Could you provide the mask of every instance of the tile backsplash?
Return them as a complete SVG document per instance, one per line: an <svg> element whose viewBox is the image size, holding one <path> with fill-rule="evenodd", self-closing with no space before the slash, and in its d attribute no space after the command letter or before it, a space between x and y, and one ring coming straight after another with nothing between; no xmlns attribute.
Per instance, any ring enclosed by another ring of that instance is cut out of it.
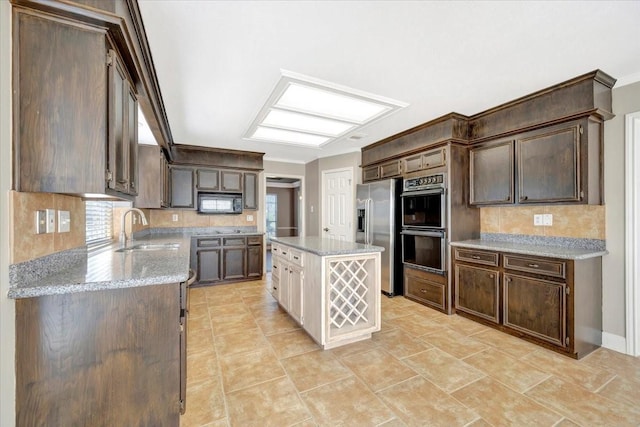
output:
<svg viewBox="0 0 640 427"><path fill-rule="evenodd" d="M13 264L52 254L53 253L84 246L85 242L85 207L81 198L67 195L44 193L30 193L10 191L10 219L11 223L10 232L10 262ZM69 232L57 233L57 217L56 220L56 233L35 234L36 211L43 209L66 210L70 212L71 223Z"/></svg>
<svg viewBox="0 0 640 427"><path fill-rule="evenodd" d="M241 214L237 215L207 215L199 214L193 210L150 209L148 218L150 227L155 228L199 227L255 226L257 225L257 211L245 211ZM247 216L252 216L252 220L247 220ZM173 221L175 214L177 221Z"/></svg>
<svg viewBox="0 0 640 427"><path fill-rule="evenodd" d="M526 206L488 207L480 209L481 233L488 233L519 234L525 235L598 239L604 240L606 236L605 227L605 205L548 205L546 206ZM554 223L550 226L535 226L533 220L535 214L552 214Z"/></svg>

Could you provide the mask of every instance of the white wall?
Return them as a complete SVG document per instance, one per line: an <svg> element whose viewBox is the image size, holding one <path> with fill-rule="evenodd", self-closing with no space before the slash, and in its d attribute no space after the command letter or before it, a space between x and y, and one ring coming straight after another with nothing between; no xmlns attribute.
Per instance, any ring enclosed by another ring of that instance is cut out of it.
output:
<svg viewBox="0 0 640 427"><path fill-rule="evenodd" d="M15 371L14 364L15 342L15 302L6 297L8 290L9 242L9 215L8 198L11 182L11 55L11 8L8 0L0 0L0 195L0 344L0 426L7 427L15 425Z"/></svg>
<svg viewBox="0 0 640 427"><path fill-rule="evenodd" d="M604 167L607 249L610 253L603 257L603 317L604 345L619 351L625 336L625 225L624 221L625 207L624 195L625 191L625 159L624 155L625 147L625 114L640 111L640 82L613 89L613 112L616 116L605 123L604 146Z"/></svg>

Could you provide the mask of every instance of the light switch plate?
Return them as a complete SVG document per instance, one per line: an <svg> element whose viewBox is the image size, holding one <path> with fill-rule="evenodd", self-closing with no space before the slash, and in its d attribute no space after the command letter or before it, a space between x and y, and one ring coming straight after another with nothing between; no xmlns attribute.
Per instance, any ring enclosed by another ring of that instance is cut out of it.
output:
<svg viewBox="0 0 640 427"><path fill-rule="evenodd" d="M64 211L60 210L59 212L58 210L58 231L59 233L70 232L70 223L71 225L70 212L68 211Z"/></svg>
<svg viewBox="0 0 640 427"><path fill-rule="evenodd" d="M56 211L53 209L46 209L46 233L54 233L55 231L55 215Z"/></svg>
<svg viewBox="0 0 640 427"><path fill-rule="evenodd" d="M541 214L534 214L534 226L543 226L543 215Z"/></svg>
<svg viewBox="0 0 640 427"><path fill-rule="evenodd" d="M36 221L36 234L42 234L46 233L46 211L44 210L39 210L34 213L36 213L35 217Z"/></svg>
<svg viewBox="0 0 640 427"><path fill-rule="evenodd" d="M552 226L553 224L553 215L551 214L544 214L543 217L543 225L546 226Z"/></svg>

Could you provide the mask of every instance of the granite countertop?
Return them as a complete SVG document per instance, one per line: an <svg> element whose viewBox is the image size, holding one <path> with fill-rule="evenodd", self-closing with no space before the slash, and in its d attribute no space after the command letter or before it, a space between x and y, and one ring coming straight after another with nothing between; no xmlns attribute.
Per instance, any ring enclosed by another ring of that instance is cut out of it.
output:
<svg viewBox="0 0 640 427"><path fill-rule="evenodd" d="M280 243L308 252L321 256L342 255L346 255L360 253L380 252L385 251L383 247L352 242L342 241L318 237L272 237L269 239L273 242Z"/></svg>
<svg viewBox="0 0 640 427"><path fill-rule="evenodd" d="M501 241L482 239L474 239L476 240L455 241L450 243L451 246L464 248L486 250L505 252L527 255L548 257L561 259L580 260L607 255L608 251L600 249L590 249L567 246L539 245L535 244L505 241Z"/></svg>
<svg viewBox="0 0 640 427"><path fill-rule="evenodd" d="M185 234L160 234L134 240L127 243L127 247L143 244L179 243L179 248L141 251L132 251L116 252L121 246L118 242L94 252L86 252L79 257L79 262L65 268L60 271L34 280L17 278L8 291L8 297L14 299L80 292L143 286L176 283L185 281L189 278L190 246L190 236Z"/></svg>

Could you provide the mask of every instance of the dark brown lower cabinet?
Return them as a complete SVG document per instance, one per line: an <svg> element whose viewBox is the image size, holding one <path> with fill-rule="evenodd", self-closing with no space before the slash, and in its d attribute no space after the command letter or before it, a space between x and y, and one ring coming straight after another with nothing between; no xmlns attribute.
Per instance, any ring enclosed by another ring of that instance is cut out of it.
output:
<svg viewBox="0 0 640 427"><path fill-rule="evenodd" d="M566 284L505 273L504 278L504 325L550 342L561 347L566 347L566 320L567 316L566 305Z"/></svg>
<svg viewBox="0 0 640 427"><path fill-rule="evenodd" d="M446 313L448 297L447 292L447 278L444 276L404 266L404 296L412 300L431 307Z"/></svg>
<svg viewBox="0 0 640 427"><path fill-rule="evenodd" d="M453 247L455 310L458 314L483 323L571 357L581 358L602 345L602 284L601 257L582 259L560 259Z"/></svg>
<svg viewBox="0 0 640 427"><path fill-rule="evenodd" d="M191 267L197 274L197 284L219 284L254 279L262 277L263 271L263 235L220 236L198 236L192 238L191 251Z"/></svg>
<svg viewBox="0 0 640 427"><path fill-rule="evenodd" d="M87 426L91 425L118 426L178 426L180 421L181 401L181 361L181 290L184 284L170 284L36 297L16 300L16 426L54 425L61 426ZM186 336L182 344L186 354Z"/></svg>
<svg viewBox="0 0 640 427"><path fill-rule="evenodd" d="M483 318L492 322L499 323L499 303L500 291L499 272L494 270L457 264L454 269L455 273L455 302L456 310L460 311L464 311Z"/></svg>

